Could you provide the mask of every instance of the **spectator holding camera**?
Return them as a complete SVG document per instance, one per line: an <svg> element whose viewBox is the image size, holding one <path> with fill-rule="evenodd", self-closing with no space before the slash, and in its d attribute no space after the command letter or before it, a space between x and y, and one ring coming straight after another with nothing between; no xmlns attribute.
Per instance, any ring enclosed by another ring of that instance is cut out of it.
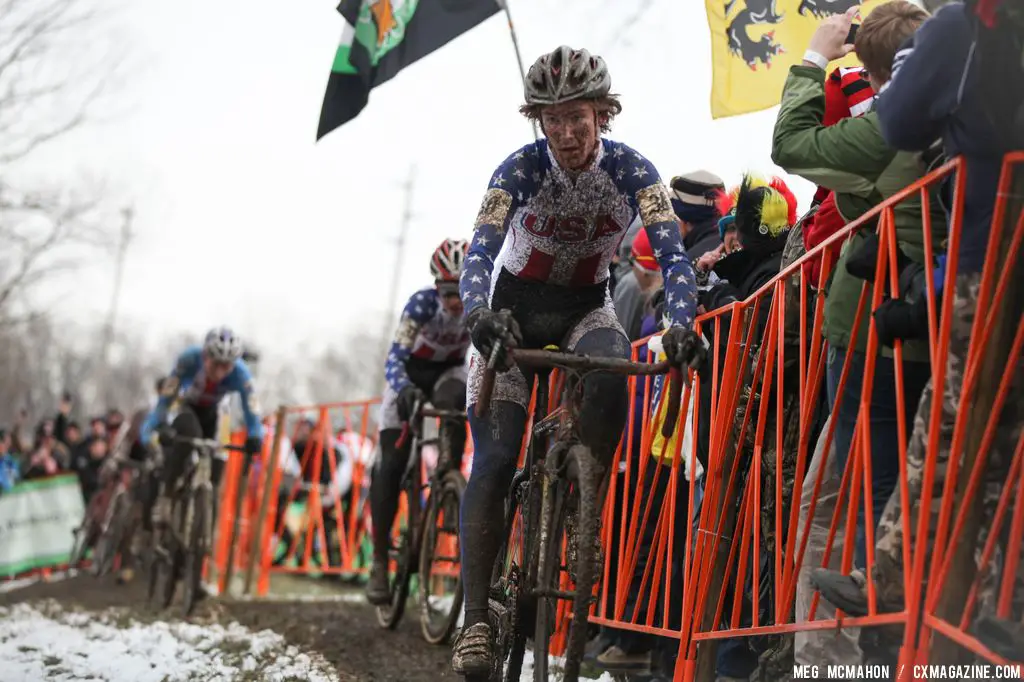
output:
<svg viewBox="0 0 1024 682"><path fill-rule="evenodd" d="M868 212L873 206L921 178L928 169L917 153L897 151L883 139L877 111L825 126L823 119L825 107L825 70L828 63L854 52L864 65L872 88L878 92L890 78L893 59L900 45L927 19L927 12L905 0L894 0L876 6L856 32L855 43L848 42L857 9L825 19L813 36L802 64L792 67L784 89L773 141L773 160L784 169L834 191L836 209L847 223ZM846 464L857 421L866 359L868 316L862 316L858 330L853 328L864 280L847 270L851 256L870 244L877 222L870 223L851 235L833 272L826 299L823 333L828 343L827 388L836 423L835 440L840 471ZM909 433L918 400L931 373L927 343L906 343L902 367L897 368L894 361L876 362L870 406L872 468L873 524L877 525L883 506L899 480L898 427L901 420ZM895 230L898 247L912 260L921 264L925 259L921 196L915 194L894 207ZM946 233L937 197L931 201L932 249L940 253ZM866 562L864 510L859 511L855 563L862 567ZM896 371L902 371L906 399L902 414L896 403ZM839 379L849 350L851 370L840 395ZM891 357L891 351L885 348L883 355Z"/></svg>

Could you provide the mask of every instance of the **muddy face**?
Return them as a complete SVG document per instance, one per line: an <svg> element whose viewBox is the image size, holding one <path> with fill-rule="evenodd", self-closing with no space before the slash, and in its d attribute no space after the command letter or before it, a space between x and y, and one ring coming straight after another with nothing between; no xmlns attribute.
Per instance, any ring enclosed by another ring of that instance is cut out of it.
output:
<svg viewBox="0 0 1024 682"><path fill-rule="evenodd" d="M556 160L563 169L573 171L583 170L591 163L596 153L599 142L599 125L597 109L591 101L574 101L546 107L541 113L541 124Z"/></svg>

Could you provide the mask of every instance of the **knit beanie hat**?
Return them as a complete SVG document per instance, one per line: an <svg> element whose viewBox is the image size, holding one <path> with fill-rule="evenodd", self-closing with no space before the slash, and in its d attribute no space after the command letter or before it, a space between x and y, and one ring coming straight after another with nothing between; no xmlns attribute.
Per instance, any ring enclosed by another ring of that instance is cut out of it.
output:
<svg viewBox="0 0 1024 682"><path fill-rule="evenodd" d="M646 271L655 272L660 271L660 266L654 255L646 230L640 230L636 235L631 246L631 254L634 262Z"/></svg>
<svg viewBox="0 0 1024 682"><path fill-rule="evenodd" d="M796 222L797 215L797 200L784 181L777 177L768 180L746 173L740 186L732 191L733 209L718 222L721 234L733 227L738 231L741 243L745 249L757 249L768 247Z"/></svg>
<svg viewBox="0 0 1024 682"><path fill-rule="evenodd" d="M725 190L724 181L718 176L705 170L700 170L674 177L670 184L671 202L677 216L682 221L693 224L697 224L720 217L716 205L716 197Z"/></svg>

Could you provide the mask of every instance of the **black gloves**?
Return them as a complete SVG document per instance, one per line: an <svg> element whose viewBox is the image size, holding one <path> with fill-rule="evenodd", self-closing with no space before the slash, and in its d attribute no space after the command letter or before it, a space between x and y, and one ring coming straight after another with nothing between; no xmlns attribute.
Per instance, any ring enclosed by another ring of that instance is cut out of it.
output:
<svg viewBox="0 0 1024 682"><path fill-rule="evenodd" d="M400 392L397 399L397 409L400 420L404 422L408 421L413 417L417 402L422 403L425 399L423 392L415 386L410 384L404 387Z"/></svg>
<svg viewBox="0 0 1024 682"><path fill-rule="evenodd" d="M156 430L160 444L165 447L169 447L174 444L174 439L177 434L173 427L167 424L159 425Z"/></svg>
<svg viewBox="0 0 1024 682"><path fill-rule="evenodd" d="M509 310L495 312L484 306L480 306L469 313L467 317L467 327L469 331L474 345L483 356L488 362L496 342L501 342L506 349L517 348L522 342L522 335L518 324ZM503 371L511 368L510 361L506 358L499 358L498 369Z"/></svg>
<svg viewBox="0 0 1024 682"><path fill-rule="evenodd" d="M700 336L693 330L676 326L668 329L663 336L663 348L669 362L683 369L697 369L704 363L707 353Z"/></svg>
<svg viewBox="0 0 1024 682"><path fill-rule="evenodd" d="M846 264L847 273L870 282L874 281L880 244L879 237L877 233L868 236L864 241L848 258ZM909 266L914 264L913 260L908 256L901 249L897 248L897 272L902 272Z"/></svg>
<svg viewBox="0 0 1024 682"><path fill-rule="evenodd" d="M920 296L913 304L900 299L890 299L882 303L874 312L875 328L880 343L893 348L895 340L910 340L926 338L928 334L928 318L926 296Z"/></svg>
<svg viewBox="0 0 1024 682"><path fill-rule="evenodd" d="M244 446L246 455L250 457L260 453L262 449L262 439L254 437L248 437Z"/></svg>

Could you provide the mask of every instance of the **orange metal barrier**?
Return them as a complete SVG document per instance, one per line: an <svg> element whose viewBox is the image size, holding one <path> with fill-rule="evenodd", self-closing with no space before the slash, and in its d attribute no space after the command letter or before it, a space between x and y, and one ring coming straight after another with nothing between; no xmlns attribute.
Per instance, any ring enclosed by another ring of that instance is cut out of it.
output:
<svg viewBox="0 0 1024 682"><path fill-rule="evenodd" d="M240 568L254 562L257 566L256 595L267 595L271 573L354 576L367 573L369 567L364 549L368 549L372 522L369 500L370 467L377 448L376 415L380 400L370 400L282 409L283 423L268 419L263 449L245 490L241 490L242 457L233 455L229 458L222 485L214 559L221 590L226 590L225 580L234 510L238 494L243 494L233 565ZM282 427L286 436L276 457L277 465L271 468L275 431ZM468 475L472 462L471 443L467 443L462 470ZM297 502L304 507L299 519L290 519L286 512ZM435 462L428 448L421 463L425 475ZM339 461L337 446L341 446L355 461ZM349 482L343 495L332 482ZM235 433L231 440L244 443L245 433ZM259 512L263 510L262 528L256 538ZM305 442L302 451L293 451L294 444ZM277 557L280 543L285 545L284 554ZM405 512L404 504L396 521L396 527ZM271 492L264 501L263 490ZM350 476L343 473L350 466Z"/></svg>
<svg viewBox="0 0 1024 682"><path fill-rule="evenodd" d="M336 574L359 574L367 569L359 562L359 549L368 530L368 468L376 441L376 433L371 429L375 415L370 414L378 401L325 404L309 408L289 408L285 428L293 443L305 441L305 447L289 485L282 485L287 458L291 453L282 445L277 468L263 472L272 478L263 535L258 545L262 548L257 594L264 596L269 588L270 572ZM334 444L344 431L348 449L353 458L350 487L343 497L331 483L337 479L341 465ZM287 530L286 510L295 500L305 501L305 511L296 532ZM274 555L279 540L291 535L284 557L274 565ZM315 425L303 425L306 413L316 414ZM296 566L284 565L293 558ZM336 548L337 554L330 552L328 548Z"/></svg>
<svg viewBox="0 0 1024 682"><path fill-rule="evenodd" d="M827 346L822 336L825 285L829 280L833 253L847 236L871 220L879 220L880 249L875 283L863 285L853 328L867 324L868 340L858 420L822 560L827 568L836 536L843 540L841 563L844 573L852 569L858 508L867 520L884 500L872 500L870 397L878 361L894 363L897 411L902 414L907 400L902 374L903 344L898 341L890 359L882 358L871 310L877 308L888 290L898 297L894 207L914 196L921 196L926 260L933 261L929 189L949 177L955 187L942 310L935 310L933 285L928 278L930 338L934 385L944 385L963 198L963 163L956 159L902 191L789 266L749 299L702 316L698 324L715 338L711 376L698 377L684 393L684 421L693 402L691 452L682 452L682 438L674 441L661 462L650 453L659 425L659 405L651 405L652 388L631 382L631 418L617 457L619 485L612 485L606 503L604 528L605 568L591 622L680 640L675 680L712 679L713 662L697 667L698 645L728 638L785 634L857 626L900 625L905 633L900 664L928 663L930 639L936 631L992 663L1008 662L987 648L968 630L983 572L976 573L965 612L956 625L939 617L936 609L947 582L953 550L962 537L972 498L978 494L996 422L1007 398L1014 371L1005 372L960 507L954 507L958 461L971 411L961 410L956 426L932 565L926 566L929 514L921 514L913 534L907 492L906 446L910 425L898 423L902 517L905 608L900 612L880 613L874 582L868 581L869 616L817 619L818 594L806 614L794 611L797 581L808 544L810 524L797 522L809 463L815 413L821 406ZM1009 619L1024 530L1024 435L1017 446L982 556L985 563L993 557L1000 534L1009 535L999 592L998 616ZM1011 168L1024 161L1024 153L1008 155L978 309L995 310L1010 286L1024 233L1024 216L1008 224L1017 227L1008 250L999 251L999 228L1005 215ZM702 382L710 382L709 452L703 501L694 525L695 495L679 496L683 458L697 458L697 428ZM995 318L977 315L961 399L968 402L988 346ZM939 442L940 399L932 409L923 490L930 499ZM761 589L751 589L748 623L741 625L745 587L769 584L769 618L762 618ZM1016 368L1024 342L1024 323L1011 325L1016 332L1006 365ZM865 523L868 576L876 564L874 524ZM786 486L780 453L795 453L795 474ZM813 517L822 483L823 465L813 481L809 516ZM846 353L837 391L840 400L851 371L851 353ZM801 329L796 337L784 326L796 302ZM805 281L812 258L822 263L818 282ZM822 437L828 454L837 427L834 420ZM657 508L648 493L661 487L664 502ZM673 579L673 569L683 572L682 595ZM767 557L764 539L769 532L775 549ZM769 501L774 501L774 518L763 518ZM766 462L775 470L770 479L765 472ZM1015 494L1012 521L1006 521ZM634 358L644 345L634 344Z"/></svg>

